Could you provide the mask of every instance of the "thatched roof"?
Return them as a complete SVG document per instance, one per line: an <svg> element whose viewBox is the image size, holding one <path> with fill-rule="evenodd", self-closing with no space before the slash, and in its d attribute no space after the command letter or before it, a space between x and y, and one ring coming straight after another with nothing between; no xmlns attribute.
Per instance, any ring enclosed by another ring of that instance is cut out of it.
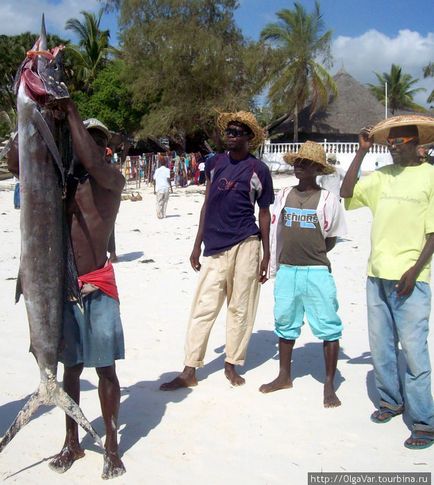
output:
<svg viewBox="0 0 434 485"><path fill-rule="evenodd" d="M334 77L337 87L338 95L330 97L328 107L320 110L310 118L310 105L304 108L299 114L299 137L301 141L306 138L313 139L317 138L321 139L326 138L331 140L339 138L340 142L356 137L363 126L373 125L385 118L385 106L378 101L368 88L361 84L344 70L340 70ZM269 132L273 139L283 135L292 139L293 127L293 117L292 115L279 124L270 128Z"/></svg>

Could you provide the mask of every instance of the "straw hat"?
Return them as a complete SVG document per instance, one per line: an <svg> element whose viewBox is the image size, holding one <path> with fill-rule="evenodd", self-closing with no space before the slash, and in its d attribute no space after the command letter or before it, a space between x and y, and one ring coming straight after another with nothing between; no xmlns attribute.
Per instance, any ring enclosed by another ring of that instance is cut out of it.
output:
<svg viewBox="0 0 434 485"><path fill-rule="evenodd" d="M387 144L387 139L391 128L410 125L417 125L419 136L419 143L422 145L427 144L434 141L434 118L432 117L420 115L403 115L389 118L382 121L375 125L370 132L370 135L373 139L374 143L383 144L383 145Z"/></svg>
<svg viewBox="0 0 434 485"><path fill-rule="evenodd" d="M326 154L321 144L314 142L310 141L306 141L301 147L298 153L286 153L283 157L288 164L292 165L298 160L308 160L313 162L319 165L321 165L323 174L330 174L335 172L335 168L331 165L327 163L326 158Z"/></svg>
<svg viewBox="0 0 434 485"><path fill-rule="evenodd" d="M110 132L108 129L102 122L95 118L91 118L84 121L83 122L84 125L87 130L94 129L96 129L102 132L106 136L109 141L111 137Z"/></svg>
<svg viewBox="0 0 434 485"><path fill-rule="evenodd" d="M255 117L251 112L239 111L240 112L228 113L220 113L217 119L217 125L220 132L223 137L224 132L230 122L237 122L242 123L249 127L252 132L254 136L250 141L249 144L251 148L255 148L259 146L263 141L265 137L265 133L258 123Z"/></svg>

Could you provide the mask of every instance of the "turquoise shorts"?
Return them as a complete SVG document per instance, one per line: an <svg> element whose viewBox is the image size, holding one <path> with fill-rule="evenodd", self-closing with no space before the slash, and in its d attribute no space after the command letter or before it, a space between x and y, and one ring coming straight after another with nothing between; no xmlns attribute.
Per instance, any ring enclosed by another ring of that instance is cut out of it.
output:
<svg viewBox="0 0 434 485"><path fill-rule="evenodd" d="M313 333L319 339L325 341L331 341L340 339L342 334L342 323L340 318L337 314L338 306L336 295L336 288L333 277L326 266L298 266L280 265L276 277L274 291L275 304L274 308L275 328L276 335L287 340L294 340L299 337L305 314Z"/></svg>
<svg viewBox="0 0 434 485"><path fill-rule="evenodd" d="M83 298L83 309L76 302L66 302L64 307L62 341L59 359L66 367L72 367L82 363L85 367L107 367L113 365L116 359L124 359L124 339L118 301L97 290L89 294Z"/></svg>

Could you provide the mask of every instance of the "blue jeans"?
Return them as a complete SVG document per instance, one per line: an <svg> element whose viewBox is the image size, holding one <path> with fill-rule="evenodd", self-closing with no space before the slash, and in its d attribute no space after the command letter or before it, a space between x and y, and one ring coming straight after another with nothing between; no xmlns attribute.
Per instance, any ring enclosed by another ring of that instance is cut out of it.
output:
<svg viewBox="0 0 434 485"><path fill-rule="evenodd" d="M431 367L427 341L431 303L431 292L429 284L424 282L417 282L413 292L408 297L398 297L395 286L398 282L374 277L368 277L367 284L367 300L369 339L377 389L380 395L380 406L386 407L396 410L405 407L413 421L415 430L434 431L434 406L431 390ZM398 373L398 342L400 342L406 365L404 384L405 400L403 396Z"/></svg>

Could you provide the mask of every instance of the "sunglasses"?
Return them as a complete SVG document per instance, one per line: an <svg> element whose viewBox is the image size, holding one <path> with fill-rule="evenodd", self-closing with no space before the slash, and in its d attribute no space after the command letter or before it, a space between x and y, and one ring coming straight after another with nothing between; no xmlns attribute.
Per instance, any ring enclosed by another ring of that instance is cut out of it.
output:
<svg viewBox="0 0 434 485"><path fill-rule="evenodd" d="M239 137L246 136L249 134L245 130L233 128L226 128L224 132L226 136L231 136L236 138Z"/></svg>
<svg viewBox="0 0 434 485"><path fill-rule="evenodd" d="M392 137L388 137L386 141L388 146L396 146L406 144L417 139L416 138L415 136L408 136L406 137L398 137L394 138Z"/></svg>

